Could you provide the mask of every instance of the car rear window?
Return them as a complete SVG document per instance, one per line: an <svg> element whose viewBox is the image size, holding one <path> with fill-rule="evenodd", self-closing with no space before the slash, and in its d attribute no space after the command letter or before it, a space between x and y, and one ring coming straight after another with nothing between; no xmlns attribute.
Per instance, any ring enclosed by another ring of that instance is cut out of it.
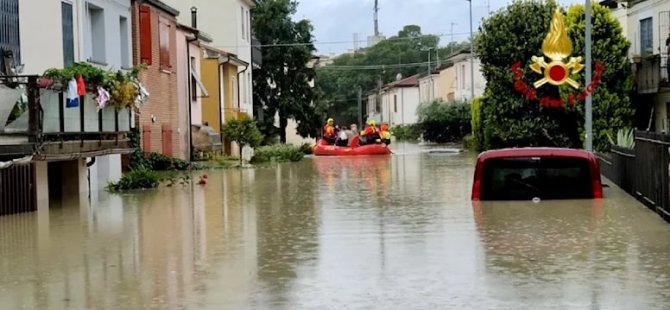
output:
<svg viewBox="0 0 670 310"><path fill-rule="evenodd" d="M588 161L584 159L572 158L548 158L532 157L530 158L516 158L494 159L486 161L484 165L484 176L482 184L482 200L529 200L534 198L547 199L592 199L593 195Z"/></svg>

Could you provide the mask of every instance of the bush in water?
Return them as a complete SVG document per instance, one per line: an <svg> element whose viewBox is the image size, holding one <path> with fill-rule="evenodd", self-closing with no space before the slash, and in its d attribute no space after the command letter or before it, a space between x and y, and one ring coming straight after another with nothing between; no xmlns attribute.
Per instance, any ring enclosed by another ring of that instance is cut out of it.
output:
<svg viewBox="0 0 670 310"><path fill-rule="evenodd" d="M303 143L300 147L301 152L306 155L308 155L313 154L313 150L314 146L312 144L308 143Z"/></svg>
<svg viewBox="0 0 670 310"><path fill-rule="evenodd" d="M255 121L245 116L239 119L228 120L222 127L222 136L235 142L239 145L239 156L240 164L242 164L243 157L242 154L244 145L254 148L261 144L263 140L263 135L259 130Z"/></svg>
<svg viewBox="0 0 670 310"><path fill-rule="evenodd" d="M391 128L392 133L398 141L414 141L418 140L421 136L421 127L418 125L398 125Z"/></svg>
<svg viewBox="0 0 670 310"><path fill-rule="evenodd" d="M424 140L440 143L453 142L458 141L471 132L471 120L470 105L466 103L448 103L439 99L433 101L420 104L417 110L417 113Z"/></svg>
<svg viewBox="0 0 670 310"><path fill-rule="evenodd" d="M277 145L266 146L260 147L255 150L255 154L251 161L253 163L280 162L296 162L302 160L304 156L304 154L301 148L288 144L275 144Z"/></svg>
<svg viewBox="0 0 670 310"><path fill-rule="evenodd" d="M141 167L131 171L123 176L118 182L112 182L107 186L107 190L111 192L116 192L128 190L139 189L146 189L155 188L159 185L161 181L161 177L156 172L144 167Z"/></svg>

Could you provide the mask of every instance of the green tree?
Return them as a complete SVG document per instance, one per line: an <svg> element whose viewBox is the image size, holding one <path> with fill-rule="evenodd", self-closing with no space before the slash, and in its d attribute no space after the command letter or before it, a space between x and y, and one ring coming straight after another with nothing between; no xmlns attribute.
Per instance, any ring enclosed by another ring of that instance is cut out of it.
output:
<svg viewBox="0 0 670 310"><path fill-rule="evenodd" d="M316 137L321 124L321 120L315 102L317 92L309 85L315 79L315 69L307 66L315 49L313 43L312 26L308 20L293 21L291 17L295 14L298 2L291 0L267 0L261 2L253 11L252 26L256 37L261 45L277 44L277 46L262 48L263 64L260 69L254 70L254 107L260 128L267 137L274 137L278 135L282 143L286 143L286 129L289 119L294 119L298 124L297 133L304 137ZM279 117L279 128L274 126L274 117L277 113Z"/></svg>
<svg viewBox="0 0 670 310"><path fill-rule="evenodd" d="M421 34L421 27L414 25L407 25L395 35L369 48L363 49L354 53L341 55L334 60L332 65L317 69L317 75L316 84L321 93L322 102L329 115L342 123L352 123L357 121L358 115L357 95L360 87L365 101L367 92L372 91L380 85L393 81L399 73L402 77L408 77L427 70L428 48L438 48L439 36ZM450 54L458 52L469 46L468 42L453 42L445 46L431 51L431 63L434 68L437 64L436 58L439 53L440 63L445 63ZM360 66L375 66L371 69L361 68Z"/></svg>
<svg viewBox="0 0 670 310"><path fill-rule="evenodd" d="M421 103L417 110L418 121L424 139L438 143L453 142L460 140L472 131L470 104L461 102L457 103L448 103L441 100L433 100L435 101Z"/></svg>
<svg viewBox="0 0 670 310"><path fill-rule="evenodd" d="M582 101L573 107L559 108L544 108L536 101L529 101L521 94L514 90L511 66L516 61L521 61L527 84L532 84L537 75L528 69L532 56L542 56L541 48L557 4L553 1L517 1L485 20L475 40L477 54L482 63L482 71L487 81L485 96L482 106L482 115L484 122L484 148L536 146L582 147L584 118ZM606 133L611 130L630 126L634 114L629 99L631 88L630 72L626 65L626 55L630 44L622 34L620 26L610 15L609 10L594 3L593 18L593 57L595 61L603 61L606 69L602 78L602 83L593 96L594 110L594 145L600 150L607 144ZM584 37L583 7L572 6L565 20L573 47L572 55L583 55ZM569 90L567 86L559 88L547 86L537 90L538 97L549 96L556 98L574 90ZM571 76L582 85L584 80L582 73Z"/></svg>
<svg viewBox="0 0 670 310"><path fill-rule="evenodd" d="M241 117L243 118L230 120L224 123L222 129L222 135L226 138L237 143L239 146L239 154L240 164L242 164L242 151L244 146L257 147L263 141L263 136L257 127L255 121L247 117Z"/></svg>

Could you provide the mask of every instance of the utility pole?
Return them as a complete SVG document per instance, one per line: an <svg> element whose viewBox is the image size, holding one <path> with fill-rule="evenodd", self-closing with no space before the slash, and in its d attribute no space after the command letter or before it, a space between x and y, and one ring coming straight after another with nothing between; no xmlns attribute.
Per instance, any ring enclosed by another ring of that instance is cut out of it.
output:
<svg viewBox="0 0 670 310"><path fill-rule="evenodd" d="M375 37L377 37L379 36L378 17L378 13L379 9L378 4L378 0L375 0L374 9L374 33Z"/></svg>
<svg viewBox="0 0 670 310"><path fill-rule="evenodd" d="M363 128L362 111L362 91L359 85L358 92L358 123L360 127L358 128Z"/></svg>
<svg viewBox="0 0 670 310"><path fill-rule="evenodd" d="M451 45L450 56L452 56L454 52L454 33L454 25L458 24L454 22L451 22L451 42L449 44Z"/></svg>
<svg viewBox="0 0 670 310"><path fill-rule="evenodd" d="M586 62L585 60L585 78L586 88L591 83L592 75L592 41L591 32L592 28L591 7L591 0L585 0L585 53ZM592 94L587 94L585 105L585 115L586 149L588 151L593 151L592 119Z"/></svg>
<svg viewBox="0 0 670 310"><path fill-rule="evenodd" d="M471 83L470 87L471 91L471 96L470 101L474 100L474 50L473 29L472 4L472 0L466 0L469 2L470 12L470 38L471 44L470 42L471 47L470 50L471 78L470 76ZM589 1L591 0L587 0L585 1Z"/></svg>

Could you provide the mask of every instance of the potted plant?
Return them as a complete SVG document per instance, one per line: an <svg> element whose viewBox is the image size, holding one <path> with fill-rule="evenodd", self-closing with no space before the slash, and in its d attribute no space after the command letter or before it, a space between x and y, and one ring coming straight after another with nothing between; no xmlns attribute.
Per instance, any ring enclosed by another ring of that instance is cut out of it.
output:
<svg viewBox="0 0 670 310"><path fill-rule="evenodd" d="M642 58L640 54L638 54L634 53L632 56L632 61L637 64L641 63Z"/></svg>

